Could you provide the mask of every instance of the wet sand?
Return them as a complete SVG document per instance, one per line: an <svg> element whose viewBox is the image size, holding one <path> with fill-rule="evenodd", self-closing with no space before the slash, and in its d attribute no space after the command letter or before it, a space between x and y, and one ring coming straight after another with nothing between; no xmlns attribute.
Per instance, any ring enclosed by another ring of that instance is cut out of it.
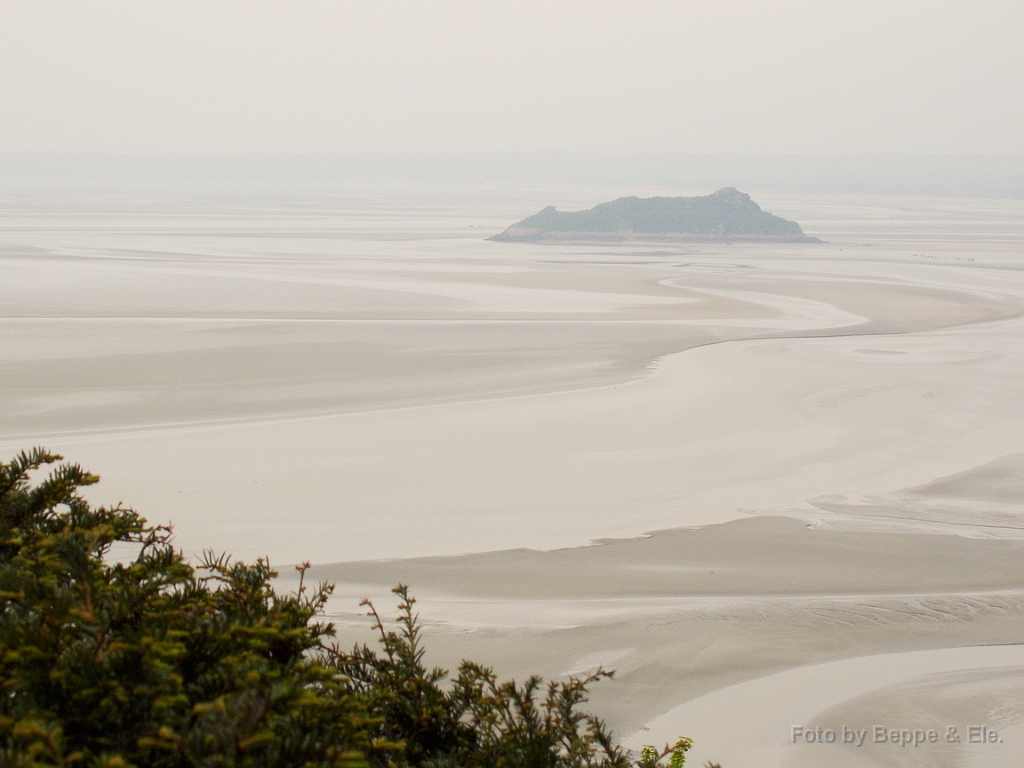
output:
<svg viewBox="0 0 1024 768"><path fill-rule="evenodd" d="M928 682L915 707L977 679L983 691L961 707L964 717L980 717L978 700L1008 710L1019 687L990 684L963 648L1024 642L1024 505L1024 319L1024 210L1015 202L787 197L761 202L829 242L817 245L561 246L499 244L479 238L515 218L512 200L490 199L471 216L406 200L383 212L358 202L258 209L216 202L127 216L116 202L85 203L72 196L53 209L7 200L0 243L1 450L43 443L103 475L93 499L130 502L154 521L174 521L179 543L192 553L208 546L285 565L309 559L339 586L330 609L344 641L368 638L357 604L363 594L386 600L389 585L407 579L421 598L432 659L451 666L464 656L492 663L503 673L579 674L605 664L619 674L594 692L593 706L633 743L679 730L697 739L701 759L741 759L735 711L698 697L737 695L787 728L844 707L842 717L871 719L905 695L883 671L886 655L955 649L934 668L961 676ZM786 708L755 686L801 670ZM802 765L784 743L787 733L770 735L762 764ZM828 756L866 765L891 755L863 750ZM860 688L839 685L842 660L858 664ZM981 752L953 751L948 765L971 765Z"/></svg>

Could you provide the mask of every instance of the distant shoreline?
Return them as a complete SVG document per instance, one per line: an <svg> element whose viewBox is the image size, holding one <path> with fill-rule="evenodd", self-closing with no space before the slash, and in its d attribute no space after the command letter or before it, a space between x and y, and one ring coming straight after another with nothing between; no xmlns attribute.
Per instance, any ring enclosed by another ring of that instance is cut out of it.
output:
<svg viewBox="0 0 1024 768"><path fill-rule="evenodd" d="M678 242L682 243L697 242L726 243L734 242L747 243L825 243L825 241L813 236L721 235L678 233L666 234L655 234L628 232L610 233L572 232L546 233L525 233L521 235L507 230L486 239L498 242L515 242L575 244L611 243L634 242Z"/></svg>

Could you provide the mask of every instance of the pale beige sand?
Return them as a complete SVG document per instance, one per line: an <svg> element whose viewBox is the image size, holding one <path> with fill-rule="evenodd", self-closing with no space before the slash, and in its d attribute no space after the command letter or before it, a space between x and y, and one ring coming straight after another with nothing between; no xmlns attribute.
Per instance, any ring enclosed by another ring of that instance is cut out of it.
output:
<svg viewBox="0 0 1024 768"><path fill-rule="evenodd" d="M1024 643L1024 540L966 538L962 536L859 532L811 528L791 518L758 517L690 530L662 531L646 537L558 551L513 551L455 557L315 566L313 576L338 584L331 610L344 644L370 637L357 598L371 595L383 608L392 605L387 589L398 580L415 586L426 622L431 660L452 668L463 658L498 658L500 671L518 677L535 670L551 675L591 671L600 665L617 670L617 677L594 690L594 704L620 732L629 733L679 701L774 671L864 654L986 643ZM672 727L696 736L680 716Z"/></svg>
<svg viewBox="0 0 1024 768"><path fill-rule="evenodd" d="M42 441L104 475L94 499L129 501L155 521L172 520L187 551L208 546L279 563L438 556L443 560L343 565L326 571L344 580L331 607L346 640L367 637L355 603L406 574L423 598L433 656L448 665L467 655L515 673L579 674L602 664L618 668L619 678L595 692L594 706L624 733L689 699L806 665L878 654L1024 641L1020 574L1020 455L1024 453L1023 211L1014 202L780 198L769 207L833 242L817 246L600 247L510 246L466 238L468 223L425 207L367 213L365 200L325 219L267 207L260 213L177 213L121 219L101 202L69 219L58 209L5 215L0 255L0 450L8 452ZM628 540L589 549L450 557L463 552L574 547L604 537ZM727 734L737 721L727 707L694 727ZM645 532L782 514L791 519L762 518L632 540ZM472 225L515 218L495 204ZM810 672L797 694L825 685ZM816 711L863 693L839 692ZM898 695L874 693L873 712Z"/></svg>
<svg viewBox="0 0 1024 768"><path fill-rule="evenodd" d="M753 595L905 594L910 584L916 594L1007 590L1024 587L1024 572L1014 566L1024 562L1024 538L994 541L953 536L925 536L908 533L880 534L812 528L793 518L755 517L718 525L655 532L642 538L602 542L588 547L544 551L518 550L446 557L342 563L314 567L310 574L319 579L344 583L387 585L400 581L433 593L466 597L514 600Z"/></svg>
<svg viewBox="0 0 1024 768"><path fill-rule="evenodd" d="M698 764L711 759L726 765L753 765L762 768L847 768L933 766L940 768L1017 768L1024 746L1024 646L998 645L878 655L803 667L727 688L693 700L650 722L649 729L633 734L628 741L636 747L649 742L661 743L674 738L681 728L698 728L704 735L688 758ZM895 744L892 739L892 730L899 731Z"/></svg>
<svg viewBox="0 0 1024 768"><path fill-rule="evenodd" d="M855 521L862 529L873 522L876 529L892 530L901 526L919 529L925 526L934 529L973 535L1019 537L1024 526L1024 454L1011 454L984 464L913 488L896 491L890 494L874 494L854 497L831 495L810 499L812 504L845 518L844 526Z"/></svg>
<svg viewBox="0 0 1024 768"><path fill-rule="evenodd" d="M921 484L1024 449L1024 398L1018 397L1024 362L1016 353L1020 324L1013 323L907 337L745 341L700 347L663 360L654 374L640 381L575 392L318 417L64 436L54 445L103 471L107 484L96 491L135 502L156 519L173 519L187 548L211 545L248 557L267 553L278 563L427 555L518 547L547 548L677 526L720 522L748 512L782 511L814 518L827 515L808 501L835 494L881 494Z"/></svg>

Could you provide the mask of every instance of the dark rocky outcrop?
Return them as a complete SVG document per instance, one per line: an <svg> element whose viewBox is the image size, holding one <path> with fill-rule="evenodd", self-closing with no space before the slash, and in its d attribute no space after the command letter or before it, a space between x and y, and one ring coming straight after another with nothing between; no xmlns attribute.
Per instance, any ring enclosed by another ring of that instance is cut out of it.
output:
<svg viewBox="0 0 1024 768"><path fill-rule="evenodd" d="M552 205L510 227L490 240L510 242L567 241L583 242L637 240L721 240L803 242L821 242L816 238L805 235L799 224L765 212L748 195L728 186L708 196L686 197L620 198L585 211L559 212Z"/></svg>

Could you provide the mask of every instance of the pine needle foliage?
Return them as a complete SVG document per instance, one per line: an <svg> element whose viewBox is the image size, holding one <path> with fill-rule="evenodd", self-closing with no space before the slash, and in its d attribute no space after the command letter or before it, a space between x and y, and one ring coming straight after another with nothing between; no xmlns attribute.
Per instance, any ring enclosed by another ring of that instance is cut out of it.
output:
<svg viewBox="0 0 1024 768"><path fill-rule="evenodd" d="M373 758L374 765L483 768L625 768L633 764L625 751L615 745L603 721L579 709L586 701L587 686L612 675L602 670L584 678L546 684L535 675L519 686L515 681L499 682L492 669L464 660L450 686L442 685L449 679L447 670L426 668L414 600L404 584L392 590L399 597L397 630L388 630L373 604L364 600L379 636L380 653L367 645L357 646L351 654L334 649L334 659L366 701L374 723L374 736L377 743L403 746L396 762L390 752Z"/></svg>
<svg viewBox="0 0 1024 768"><path fill-rule="evenodd" d="M250 565L208 555L196 569L171 545L169 529L149 526L136 512L120 506L93 508L78 492L99 479L75 465L61 464L35 485L29 474L62 458L36 449L0 467L0 764L30 768L57 766L240 766L309 766L362 766L366 736L358 704L337 672L314 653L331 628L311 621L321 610L330 591L324 585L308 594L278 596L269 585L273 573L265 561ZM127 562L108 562L114 543L137 550Z"/></svg>
<svg viewBox="0 0 1024 768"><path fill-rule="evenodd" d="M546 683L533 676L523 684L499 680L489 668L464 661L452 680L444 669L427 669L415 603L404 584L394 590L399 600L396 629L389 629L370 602L380 649L361 644L346 653L333 644L334 626L319 620L333 588L329 585L306 586L304 565L297 592L283 595L273 589L275 573L264 559L248 565L209 552L194 566L172 545L170 528L150 525L130 507L93 507L79 492L99 478L40 448L0 464L0 765L21 768L545 768L618 768L681 765L681 743L634 762L597 718L582 711L588 686L612 673Z"/></svg>

